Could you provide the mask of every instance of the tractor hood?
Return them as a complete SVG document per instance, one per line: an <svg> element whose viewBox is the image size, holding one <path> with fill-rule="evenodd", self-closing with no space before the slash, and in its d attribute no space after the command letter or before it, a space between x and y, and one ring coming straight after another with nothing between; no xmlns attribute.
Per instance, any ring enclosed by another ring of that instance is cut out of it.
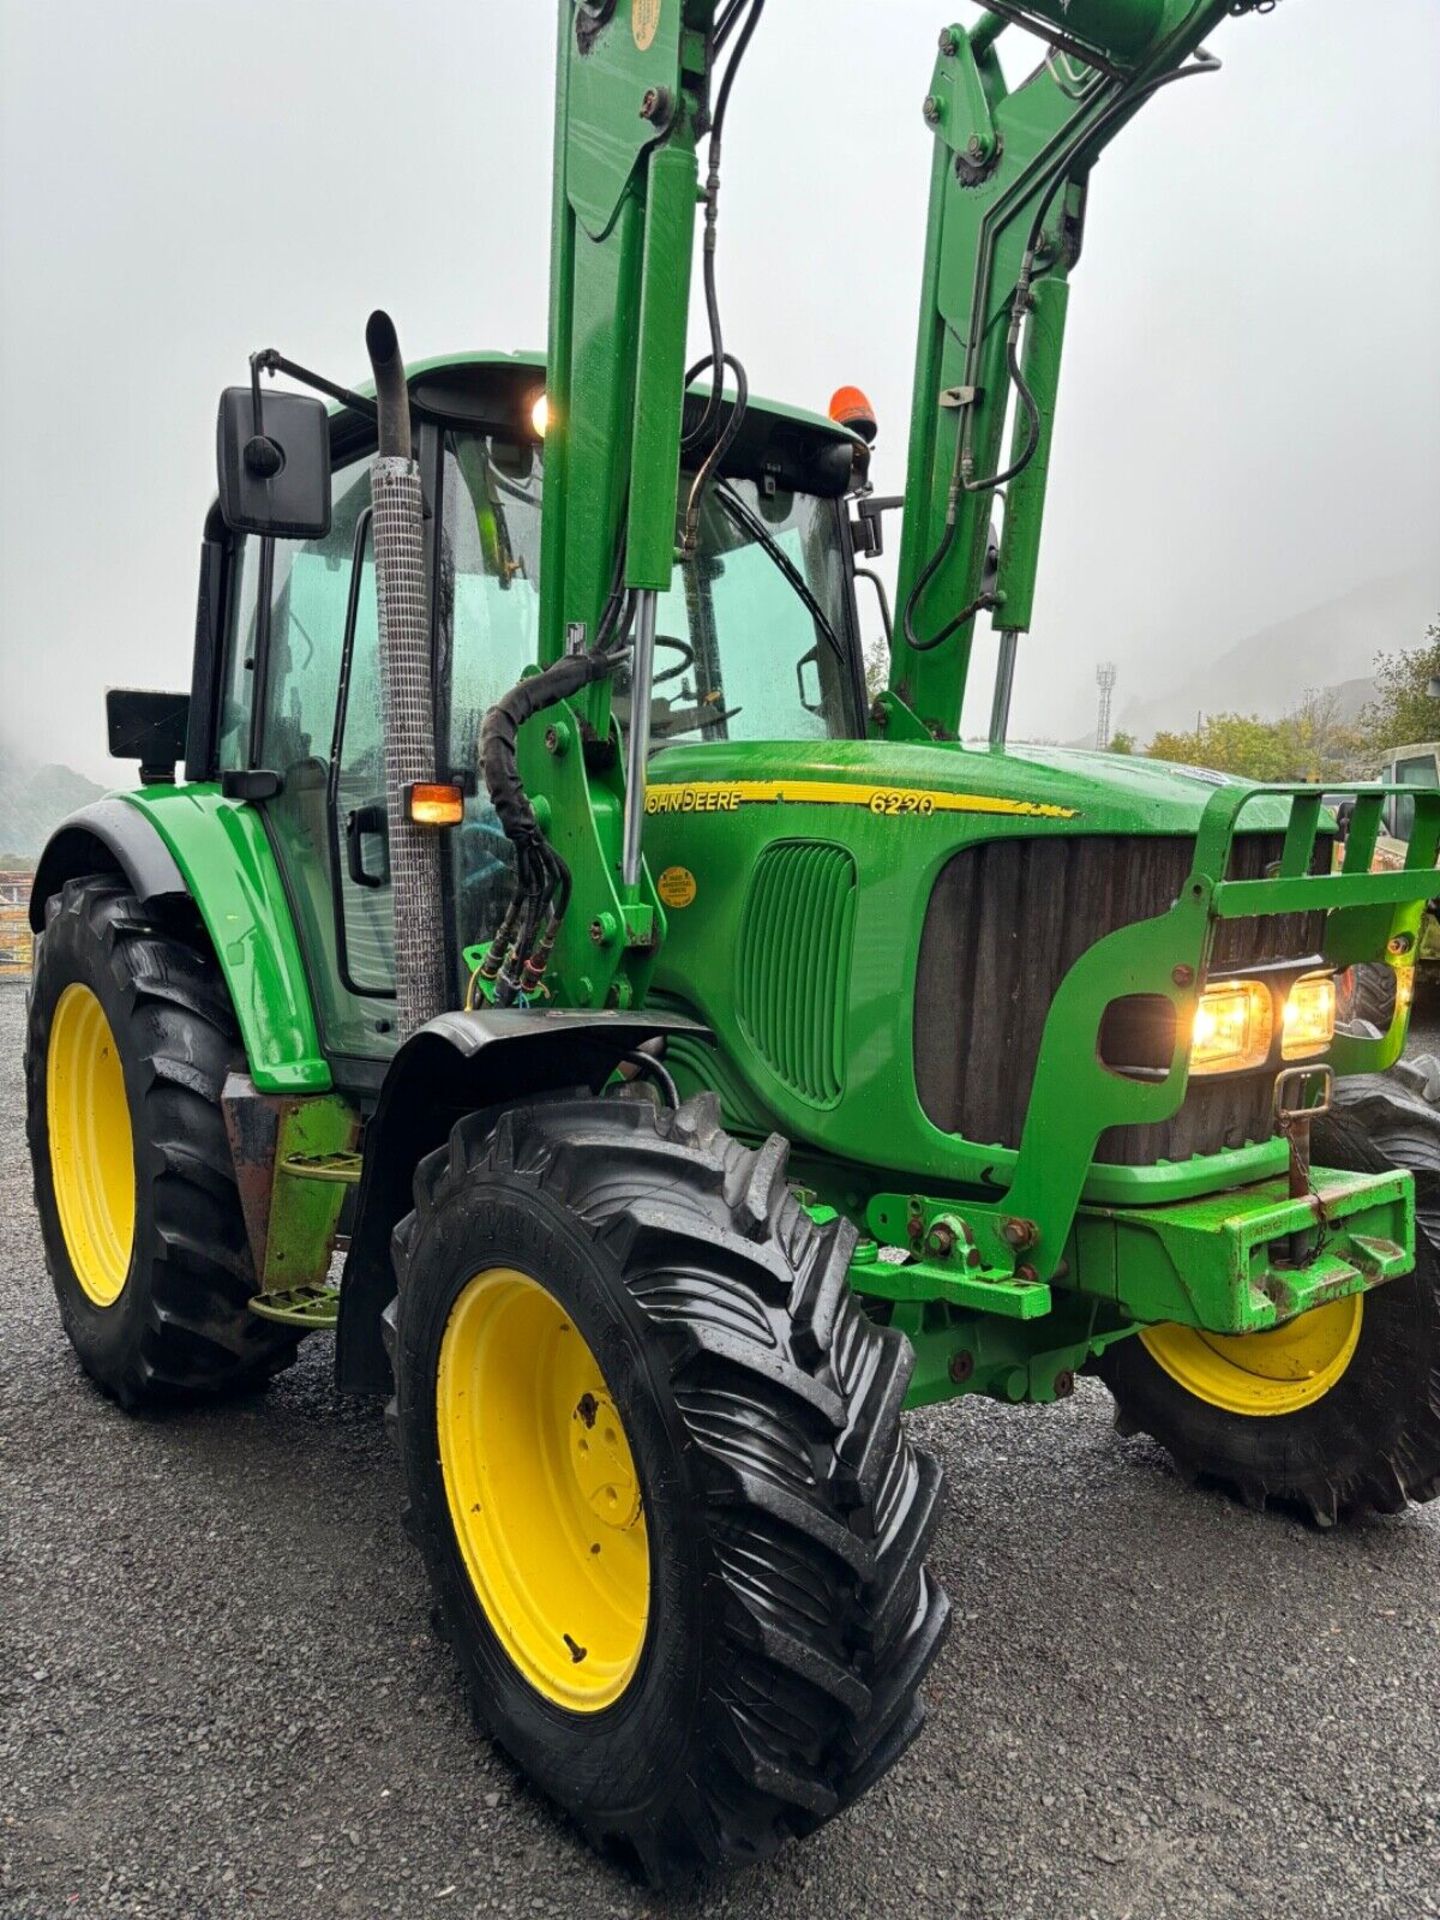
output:
<svg viewBox="0 0 1440 1920"><path fill-rule="evenodd" d="M795 790L815 784L853 790L846 797L879 811L961 811L1033 818L1072 832L1149 835L1193 834L1215 789L1256 786L1234 776L1137 757L1043 746L970 747L965 744L835 740L814 743L754 742L675 746L658 753L651 762L649 811L695 810L698 802L719 804L728 784L748 798L816 797ZM1244 816L1248 830L1284 827L1287 802L1261 799Z"/></svg>

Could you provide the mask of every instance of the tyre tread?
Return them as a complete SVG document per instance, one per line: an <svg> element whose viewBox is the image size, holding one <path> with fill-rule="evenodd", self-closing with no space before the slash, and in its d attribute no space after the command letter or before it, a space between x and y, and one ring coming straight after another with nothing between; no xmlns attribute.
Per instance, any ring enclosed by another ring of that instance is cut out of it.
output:
<svg viewBox="0 0 1440 1920"><path fill-rule="evenodd" d="M417 1212L394 1235L400 1349L408 1299L424 1273L424 1218L478 1178L523 1176L566 1204L620 1265L622 1281L655 1338L651 1348L687 1432L716 1567L726 1595L695 1763L664 1789L665 1801L626 1818L576 1810L594 1844L631 1860L657 1886L758 1860L842 1807L903 1750L924 1722L917 1691L943 1640L949 1607L922 1567L939 1497L939 1467L906 1437L899 1416L912 1360L904 1339L872 1323L844 1280L855 1233L845 1221L818 1227L786 1184L787 1145L777 1135L751 1150L722 1132L714 1096L703 1095L670 1112L641 1101L565 1101L459 1122L446 1152L423 1164L416 1181ZM883 1528L876 1524L880 1496L889 1498Z"/></svg>
<svg viewBox="0 0 1440 1920"><path fill-rule="evenodd" d="M92 950L121 993L125 1018L116 1040L144 1087L130 1117L140 1151L137 1178L149 1178L153 1213L145 1316L137 1337L112 1368L91 1375L123 1405L252 1389L293 1360L300 1335L249 1313L247 1301L257 1291L220 1100L227 1072L243 1055L228 993L212 955L155 927L121 879L93 874L68 880L48 905L36 976L42 982L45 949L63 918L74 922L71 937ZM49 1211L38 1172L48 1148L40 1059L32 1033L27 1039L28 1131L42 1220ZM48 1250L47 1260L58 1291L68 1284Z"/></svg>

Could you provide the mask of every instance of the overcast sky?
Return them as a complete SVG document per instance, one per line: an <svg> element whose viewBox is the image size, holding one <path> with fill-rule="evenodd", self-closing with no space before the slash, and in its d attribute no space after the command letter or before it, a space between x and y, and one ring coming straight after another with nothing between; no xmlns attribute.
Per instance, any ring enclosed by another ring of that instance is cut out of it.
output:
<svg viewBox="0 0 1440 1920"><path fill-rule="evenodd" d="M35 758L60 758L104 779L102 687L188 684L197 540L213 481L214 402L261 344L348 379L364 373L363 321L377 303L393 311L409 357L462 348L543 345L555 5L540 0L0 0L0 733ZM1440 263L1440 4L1426 0L1284 0L1272 15L1228 21L1213 40L1224 73L1164 92L1109 151L1093 178L1085 256L1075 276L1041 589L1016 688L1017 731L1073 735L1090 720L1097 660L1119 662L1120 702L1179 678L1189 659L1379 575L1440 565ZM864 385L883 423L875 476L883 491L901 489L930 141L920 117L945 0L772 0L736 94L728 131L721 273L727 336L760 392L823 408L838 383ZM1238 689L1217 689L1215 705L1245 705Z"/></svg>

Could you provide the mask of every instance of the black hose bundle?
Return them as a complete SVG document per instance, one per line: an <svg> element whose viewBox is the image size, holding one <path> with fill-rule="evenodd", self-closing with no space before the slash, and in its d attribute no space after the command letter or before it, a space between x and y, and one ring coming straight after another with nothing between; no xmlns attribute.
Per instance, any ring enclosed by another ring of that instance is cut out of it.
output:
<svg viewBox="0 0 1440 1920"><path fill-rule="evenodd" d="M600 648L566 656L544 671L520 681L487 713L481 732L480 765L486 788L502 828L516 852L516 885L504 919L479 970L480 979L494 983L494 1004L507 1007L520 995L539 988L571 896L571 875L567 864L543 836L519 774L516 747L519 728L538 713L568 699L612 670L620 656L617 648Z"/></svg>

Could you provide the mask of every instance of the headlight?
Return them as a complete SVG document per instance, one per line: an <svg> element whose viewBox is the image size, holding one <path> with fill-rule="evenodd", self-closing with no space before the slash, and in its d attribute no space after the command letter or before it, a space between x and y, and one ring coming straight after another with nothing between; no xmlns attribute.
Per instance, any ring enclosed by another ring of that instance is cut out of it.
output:
<svg viewBox="0 0 1440 1920"><path fill-rule="evenodd" d="M1294 984L1286 1000L1282 1020L1282 1055L1287 1060L1306 1058L1325 1051L1334 1039L1336 1023L1336 989L1333 974L1316 974L1303 977Z"/></svg>
<svg viewBox="0 0 1440 1920"><path fill-rule="evenodd" d="M1198 1075L1237 1071L1263 1064L1270 1053L1273 1019L1271 991L1259 982L1230 981L1208 985L1198 1001L1192 1029L1190 1073Z"/></svg>

